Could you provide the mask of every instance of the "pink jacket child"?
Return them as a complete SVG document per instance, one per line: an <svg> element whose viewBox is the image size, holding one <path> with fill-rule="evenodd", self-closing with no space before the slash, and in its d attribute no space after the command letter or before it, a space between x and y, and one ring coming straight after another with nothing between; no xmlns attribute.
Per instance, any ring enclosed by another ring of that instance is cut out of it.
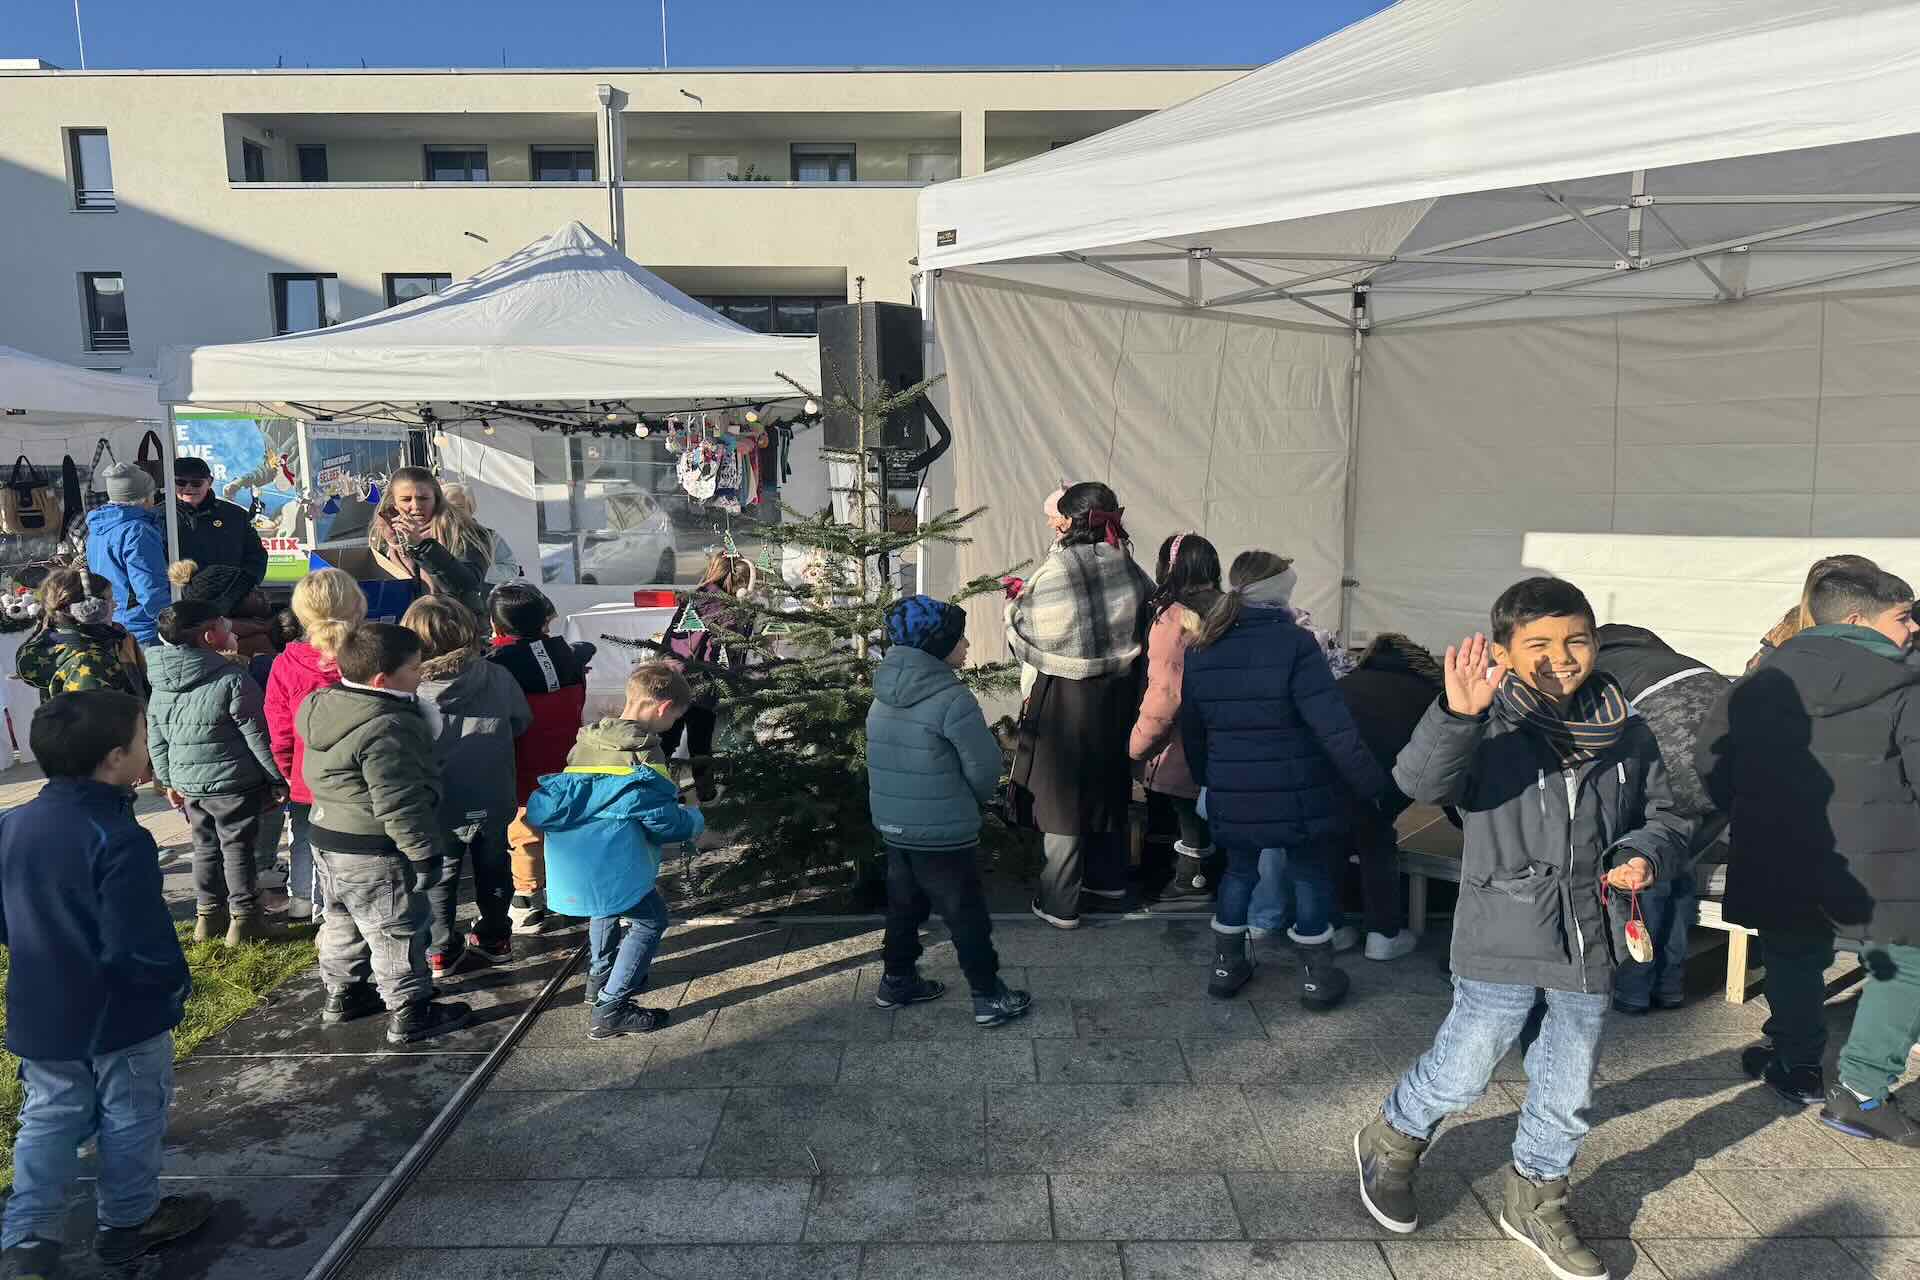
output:
<svg viewBox="0 0 1920 1280"><path fill-rule="evenodd" d="M1192 635L1182 627L1189 611L1179 603L1170 604L1153 623L1148 635L1148 682L1129 742L1129 756L1142 764L1140 775L1143 785L1150 791L1190 800L1197 797L1200 789L1192 776L1177 725L1183 683L1185 656Z"/></svg>
<svg viewBox="0 0 1920 1280"><path fill-rule="evenodd" d="M289 784L289 799L296 804L311 805L313 798L302 773L304 745L294 730L294 715L306 697L316 690L338 684L341 678L332 661L305 641L294 641L274 661L265 692L265 709L272 751L283 776Z"/></svg>

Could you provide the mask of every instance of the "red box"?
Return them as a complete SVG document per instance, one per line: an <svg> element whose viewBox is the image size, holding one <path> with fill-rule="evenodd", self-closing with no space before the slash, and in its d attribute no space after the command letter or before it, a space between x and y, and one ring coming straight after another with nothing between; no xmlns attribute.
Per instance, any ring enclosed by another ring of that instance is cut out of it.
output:
<svg viewBox="0 0 1920 1280"><path fill-rule="evenodd" d="M634 592L633 603L636 608L667 608L676 606L678 597L675 591L668 589L642 589Z"/></svg>

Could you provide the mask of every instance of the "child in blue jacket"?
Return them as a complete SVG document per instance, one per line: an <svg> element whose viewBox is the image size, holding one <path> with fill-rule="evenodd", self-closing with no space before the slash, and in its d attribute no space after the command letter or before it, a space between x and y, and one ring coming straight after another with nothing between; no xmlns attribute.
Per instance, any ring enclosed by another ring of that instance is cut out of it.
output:
<svg viewBox="0 0 1920 1280"><path fill-rule="evenodd" d="M637 1006L630 998L645 987L648 970L669 922L667 907L656 886L662 846L694 839L706 829L700 810L682 807L657 737L683 717L694 697L685 677L664 662L638 665L629 677L621 717L601 720L581 730L563 772L544 776L528 799L526 822L544 834L548 908L557 914L590 918L590 965L586 986L592 1013L589 1038L601 1040L656 1030L668 1022L668 1011Z"/></svg>

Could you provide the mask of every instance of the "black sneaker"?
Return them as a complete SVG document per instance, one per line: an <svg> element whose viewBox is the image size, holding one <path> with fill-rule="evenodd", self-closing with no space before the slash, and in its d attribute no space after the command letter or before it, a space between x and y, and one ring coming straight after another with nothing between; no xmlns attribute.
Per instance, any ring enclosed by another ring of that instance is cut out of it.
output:
<svg viewBox="0 0 1920 1280"><path fill-rule="evenodd" d="M1634 1017L1646 1016L1650 1011L1651 1005L1635 1005L1627 1002L1616 995L1612 1000L1612 1011L1625 1016Z"/></svg>
<svg viewBox="0 0 1920 1280"><path fill-rule="evenodd" d="M594 1007L588 1035L591 1040L599 1041L617 1038L631 1034L643 1034L665 1027L671 1018L667 1010L641 1007L626 1000L616 1004Z"/></svg>
<svg viewBox="0 0 1920 1280"><path fill-rule="evenodd" d="M471 1023L472 1009L464 1003L419 1000L391 1013L386 1038L389 1043L398 1045L416 1042L461 1029Z"/></svg>
<svg viewBox="0 0 1920 1280"><path fill-rule="evenodd" d="M1920 1128L1893 1099L1862 1100L1843 1084L1837 1084L1827 1094L1819 1119L1827 1126L1854 1138L1883 1140L1905 1148L1920 1148Z"/></svg>
<svg viewBox="0 0 1920 1280"><path fill-rule="evenodd" d="M204 1225L212 1215L214 1203L212 1195L201 1192L164 1196L147 1220L136 1227L99 1229L96 1234L95 1251L103 1262L116 1265L130 1262L157 1247L196 1231Z"/></svg>
<svg viewBox="0 0 1920 1280"><path fill-rule="evenodd" d="M974 993L972 997L974 1017L977 1025L984 1027L998 1026L1024 1016L1031 1010L1031 996L1026 991L1010 989L1001 981L994 992L985 994Z"/></svg>
<svg viewBox="0 0 1920 1280"><path fill-rule="evenodd" d="M513 958L513 947L511 933L503 935L496 939L487 939L477 931L469 931L466 937L466 948L467 954L479 956L493 963L501 963L509 961Z"/></svg>
<svg viewBox="0 0 1920 1280"><path fill-rule="evenodd" d="M920 977L916 973L903 976L884 975L875 994L875 1005L881 1009L891 1009L905 1005L938 999L946 993L946 985L939 981Z"/></svg>
<svg viewBox="0 0 1920 1280"><path fill-rule="evenodd" d="M1427 1141L1411 1138L1394 1129L1383 1116L1379 1116L1355 1135L1354 1149L1360 1180L1361 1199L1366 1210L1382 1227L1397 1234L1410 1234L1418 1227L1418 1214L1412 1184L1413 1174L1428 1145Z"/></svg>
<svg viewBox="0 0 1920 1280"><path fill-rule="evenodd" d="M384 1003L371 985L360 981L335 991L328 991L322 1014L322 1023L328 1027L371 1016L385 1011Z"/></svg>
<svg viewBox="0 0 1920 1280"><path fill-rule="evenodd" d="M1763 1081L1784 1099L1796 1105L1804 1106L1820 1104L1827 1096L1822 1069L1817 1066L1787 1067L1778 1058L1771 1044L1748 1046L1742 1053L1743 1070L1752 1078Z"/></svg>
<svg viewBox="0 0 1920 1280"><path fill-rule="evenodd" d="M7 1268L6 1275L16 1280L57 1280L61 1273L62 1244L30 1237L20 1244L6 1249L0 1258Z"/></svg>

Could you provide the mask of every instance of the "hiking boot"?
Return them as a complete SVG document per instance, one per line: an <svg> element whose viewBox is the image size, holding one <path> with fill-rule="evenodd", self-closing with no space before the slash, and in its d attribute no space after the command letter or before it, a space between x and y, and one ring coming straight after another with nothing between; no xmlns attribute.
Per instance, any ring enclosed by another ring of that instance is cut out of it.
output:
<svg viewBox="0 0 1920 1280"><path fill-rule="evenodd" d="M102 1262L117 1265L130 1262L157 1247L196 1231L208 1221L213 1212L214 1202L212 1195L201 1192L165 1195L145 1222L137 1226L124 1228L104 1227L96 1232L95 1251Z"/></svg>
<svg viewBox="0 0 1920 1280"><path fill-rule="evenodd" d="M1413 1174L1428 1145L1427 1141L1410 1137L1398 1131L1381 1114L1356 1134L1353 1145L1360 1179L1361 1200L1368 1212L1382 1227L1397 1234L1411 1233L1418 1227L1418 1213L1412 1185Z"/></svg>
<svg viewBox="0 0 1920 1280"><path fill-rule="evenodd" d="M13 1280L57 1280L61 1273L62 1244L30 1237L20 1244L6 1249L0 1259L7 1268L5 1274Z"/></svg>
<svg viewBox="0 0 1920 1280"><path fill-rule="evenodd" d="M1215 931L1216 953L1207 988L1208 996L1220 999L1231 998L1252 978L1254 968L1249 940L1244 933L1222 933Z"/></svg>
<svg viewBox="0 0 1920 1280"><path fill-rule="evenodd" d="M513 956L513 949L511 933L505 934L494 940L487 940L476 930L466 934L466 948L469 953L478 955L493 963L509 962Z"/></svg>
<svg viewBox="0 0 1920 1280"><path fill-rule="evenodd" d="M1031 909L1033 914L1042 921L1056 928L1064 930L1078 929L1082 923L1078 914L1070 917L1049 914L1038 900L1034 900Z"/></svg>
<svg viewBox="0 0 1920 1280"><path fill-rule="evenodd" d="M1335 963L1333 942L1323 942L1315 944L1295 944L1295 950L1300 964L1299 997L1302 1004L1310 1010L1319 1012L1331 1009L1344 998L1350 988L1350 978Z"/></svg>
<svg viewBox="0 0 1920 1280"><path fill-rule="evenodd" d="M1773 1046L1765 1043L1748 1047L1742 1054L1743 1069L1752 1078L1763 1081L1788 1102L1801 1106L1817 1105L1828 1097L1822 1070L1819 1066L1788 1067L1780 1061Z"/></svg>
<svg viewBox="0 0 1920 1280"><path fill-rule="evenodd" d="M1159 894L1160 902L1209 901L1214 897L1219 876L1218 856L1212 847L1197 850L1177 840L1173 847L1174 867L1171 878Z"/></svg>
<svg viewBox="0 0 1920 1280"><path fill-rule="evenodd" d="M945 994L946 987L944 983L913 974L903 976L883 975L875 995L875 1005L881 1009L891 1009L910 1004L936 1000Z"/></svg>
<svg viewBox="0 0 1920 1280"><path fill-rule="evenodd" d="M1390 935L1369 931L1366 936L1364 955L1368 961L1386 962L1401 958L1413 952L1418 947L1418 937L1409 929L1404 928Z"/></svg>
<svg viewBox="0 0 1920 1280"><path fill-rule="evenodd" d="M1906 1148L1920 1148L1920 1128L1893 1099L1862 1100L1845 1084L1837 1084L1827 1094L1819 1119L1827 1126L1854 1138L1883 1140Z"/></svg>
<svg viewBox="0 0 1920 1280"><path fill-rule="evenodd" d="M230 918L226 907L197 911L193 942L201 943L224 938L230 930Z"/></svg>
<svg viewBox="0 0 1920 1280"><path fill-rule="evenodd" d="M608 1005L596 1005L591 1016L589 1039L596 1041L618 1038L626 1035L652 1032L666 1026L671 1018L667 1010L641 1007L628 1000Z"/></svg>
<svg viewBox="0 0 1920 1280"><path fill-rule="evenodd" d="M549 919L544 902L544 893L537 892L530 895L515 895L510 901L508 912L511 931L516 934L537 934L545 931Z"/></svg>
<svg viewBox="0 0 1920 1280"><path fill-rule="evenodd" d="M1609 1280L1609 1270L1600 1257L1583 1243L1567 1213L1568 1180L1564 1178L1537 1184L1510 1166L1506 1170L1503 1203L1498 1222L1506 1235L1529 1247L1559 1280Z"/></svg>
<svg viewBox="0 0 1920 1280"><path fill-rule="evenodd" d="M282 941L286 936L284 928L270 921L263 915L255 913L233 915L224 939L228 946L236 946L251 942Z"/></svg>
<svg viewBox="0 0 1920 1280"><path fill-rule="evenodd" d="M991 993L974 993L972 997L974 1018L977 1025L984 1027L998 1026L1026 1015L1031 1008L1031 996L1026 991L1009 988L1001 981Z"/></svg>
<svg viewBox="0 0 1920 1280"><path fill-rule="evenodd" d="M464 1028L472 1019L472 1009L465 1003L418 1000L390 1013L386 1039L390 1044L404 1044L416 1042Z"/></svg>
<svg viewBox="0 0 1920 1280"><path fill-rule="evenodd" d="M361 981L327 993L322 1015L322 1025L336 1025L370 1016L385 1011L384 1003L371 985Z"/></svg>
<svg viewBox="0 0 1920 1280"><path fill-rule="evenodd" d="M1126 890L1101 891L1082 889L1077 907L1082 914L1099 914L1122 915L1139 910L1139 904Z"/></svg>

